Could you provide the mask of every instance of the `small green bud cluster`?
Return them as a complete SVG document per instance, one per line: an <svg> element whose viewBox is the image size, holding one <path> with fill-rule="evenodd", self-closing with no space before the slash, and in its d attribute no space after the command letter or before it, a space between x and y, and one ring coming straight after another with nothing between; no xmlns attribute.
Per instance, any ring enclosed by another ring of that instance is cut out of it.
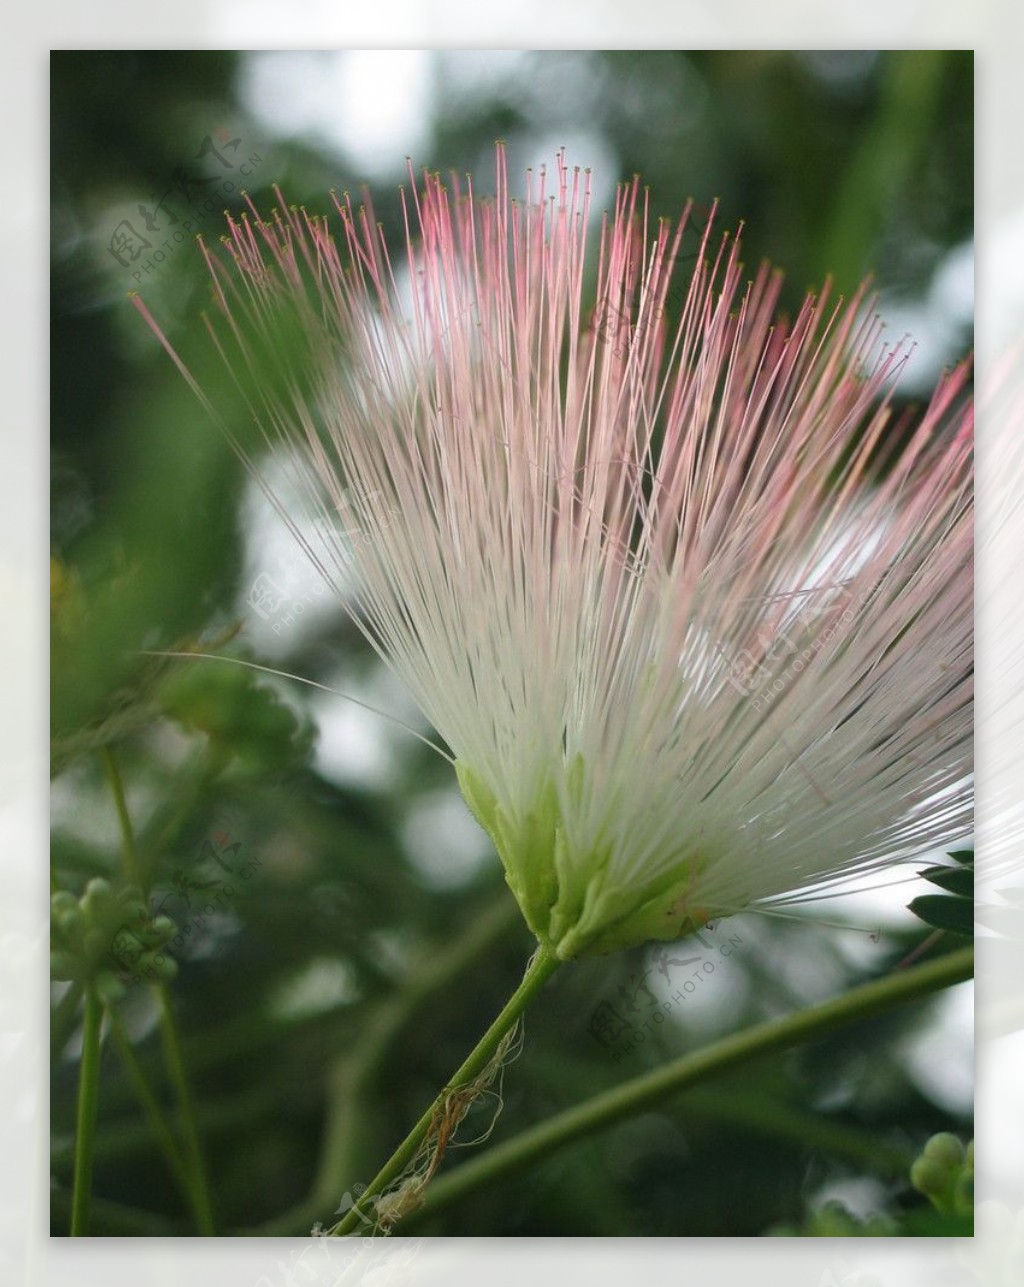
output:
<svg viewBox="0 0 1024 1287"><path fill-rule="evenodd" d="M910 1179L915 1188L929 1199L939 1212L946 1215L969 1215L973 1209L974 1195L974 1140L965 1146L957 1137L946 1131L932 1136L911 1168Z"/></svg>
<svg viewBox="0 0 1024 1287"><path fill-rule="evenodd" d="M104 878L91 879L79 899L69 891L58 891L51 896L51 975L56 981L70 980L94 985L105 1000L112 1002L124 995L124 975L167 980L174 977L178 964L162 950L178 929L167 916L152 917L139 888L131 885L116 889Z"/></svg>

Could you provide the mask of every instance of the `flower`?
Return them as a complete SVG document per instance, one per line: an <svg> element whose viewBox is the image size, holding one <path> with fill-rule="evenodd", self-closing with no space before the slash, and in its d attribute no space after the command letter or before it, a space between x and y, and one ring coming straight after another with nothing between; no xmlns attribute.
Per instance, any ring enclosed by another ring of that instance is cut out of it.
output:
<svg viewBox="0 0 1024 1287"><path fill-rule="evenodd" d="M226 327L212 328L227 361L249 363L261 394L255 409L273 441L288 445L321 535L306 547L451 749L463 796L499 851L508 883L537 939L561 958L679 936L716 916L819 894L838 881L963 838L970 822L971 640L971 417L965 365L945 377L915 427L893 414L893 387L906 352L885 346L862 292L847 303L809 296L792 321L775 320L781 279L764 265L744 287L737 241L706 226L686 267L691 209L674 225L653 219L638 180L623 185L594 245L587 176L559 159L553 193L545 172L528 176L525 201L511 200L500 147L494 200L431 173L404 198L405 262L392 262L370 208L335 198L337 242L329 220L292 208L230 221L227 260L207 254Z"/></svg>

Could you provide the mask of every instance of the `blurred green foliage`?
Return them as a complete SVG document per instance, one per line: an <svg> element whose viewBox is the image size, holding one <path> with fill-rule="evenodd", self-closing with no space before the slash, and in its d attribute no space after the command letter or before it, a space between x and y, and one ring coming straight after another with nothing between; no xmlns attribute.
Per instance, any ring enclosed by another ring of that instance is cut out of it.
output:
<svg viewBox="0 0 1024 1287"><path fill-rule="evenodd" d="M182 229L155 208L162 197L187 218L176 172L225 179L205 140L226 159L259 156L246 183L261 209L273 204L272 184L314 209L360 178L344 156L311 138L270 136L242 99L245 54L190 51L53 54L52 452L54 825L51 867L59 934L77 934L80 902L99 879L131 901L103 748L116 747L148 908L173 923L174 999L209 1165L219 1231L305 1233L371 1173L457 1064L518 979L530 942L483 840L464 862L444 809L461 809L448 766L411 736L388 742L388 773L341 772L315 750L315 709L299 687L225 662L166 658L162 651L224 652L366 695L380 691L379 669L356 629L338 612L274 637L271 657L253 643L247 480L230 449L126 299L137 286L233 433L252 445L249 388L231 383L198 317L210 290L193 231L215 244L221 214L208 214L138 281L139 261L112 251L119 220L147 232L142 206L168 237ZM473 171L486 188L494 137L508 139L510 172L537 160L538 139L570 140L584 128L599 139L619 178L641 172L660 215L719 197L726 226L744 220L748 263L767 255L788 270L787 305L829 271L847 292L870 267L896 293L921 294L948 253L972 234L972 61L969 53L559 52L525 54L513 73L458 80L475 54L438 53L428 148L416 164ZM821 1204L856 1181L883 1223L921 1205L908 1180L911 1161L934 1132L970 1133L969 1121L919 1086L901 1052L933 1012L922 1004L775 1059L565 1150L528 1174L476 1194L425 1232L470 1235L757 1235L778 1227L846 1235L856 1219ZM601 1043L593 1021L599 1007L633 995L653 966L643 951L579 963L556 977L528 1018L525 1053L508 1071L495 1140L709 1038L784 1009L889 970L928 935L927 928L884 937L871 954L851 953L841 932L747 920L710 1011L682 1012L622 1058ZM192 1221L116 1049L104 1042L93 1232L190 1234ZM54 1233L66 1233L80 1017L73 985L55 991L53 1085ZM161 1054L154 989L123 971L118 1013L154 1094L180 1128ZM403 148L396 147L394 179L374 184L377 213L396 240ZM238 211L242 197L218 183L217 200ZM487 1126L487 1110L464 1126L466 1140ZM424 863L414 832L437 856Z"/></svg>

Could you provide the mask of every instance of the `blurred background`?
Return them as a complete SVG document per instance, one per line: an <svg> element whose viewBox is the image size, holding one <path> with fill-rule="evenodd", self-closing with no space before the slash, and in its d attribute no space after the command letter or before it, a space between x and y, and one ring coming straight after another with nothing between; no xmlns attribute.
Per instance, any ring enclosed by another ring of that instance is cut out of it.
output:
<svg viewBox="0 0 1024 1287"><path fill-rule="evenodd" d="M63 52L52 55L52 508L53 888L80 894L90 877L120 881L121 842L108 761L121 773L149 906L175 921L173 1002L196 1099L220 1233L303 1233L352 1198L466 1052L519 978L530 944L488 841L468 816L447 765L412 735L430 733L297 550L127 299L137 289L243 440L249 432L242 390L232 390L200 319L210 291L195 234L214 244L244 190L266 209L278 184L289 201L326 211L330 192L371 184L378 217L399 245L398 187L413 165L472 172L480 192L492 186L494 139L506 139L511 176L567 147L569 162L592 167L597 214L620 181L640 172L659 215L719 199L723 226L742 224L746 263L768 258L785 270L788 309L828 276L847 294L872 272L893 340L909 332L918 343L900 397L913 404L972 343L973 60L969 52L371 51L324 52ZM927 1137L940 1129L971 1135L970 1007L963 988L681 1097L454 1205L418 1231L454 1235L756 1235L950 1232L925 1218L906 1172ZM928 886L917 880L836 900L798 922L742 916L660 954L643 949L561 971L528 1016L526 1048L507 1072L494 1142L692 1047L888 971L924 944L933 955L951 948L905 909ZM129 1059L104 1043L94 1233L189 1234L195 1229L138 1099ZM55 984L52 1032L53 1233L66 1233L80 1035L73 987ZM128 982L116 1007L140 1069L158 1100L172 1104L153 988ZM358 702L220 661L180 663L149 653L178 647L222 652L322 683ZM706 980L656 1026L648 1019L699 968ZM487 1129L495 1105L485 1103L462 1129L467 1141Z"/></svg>

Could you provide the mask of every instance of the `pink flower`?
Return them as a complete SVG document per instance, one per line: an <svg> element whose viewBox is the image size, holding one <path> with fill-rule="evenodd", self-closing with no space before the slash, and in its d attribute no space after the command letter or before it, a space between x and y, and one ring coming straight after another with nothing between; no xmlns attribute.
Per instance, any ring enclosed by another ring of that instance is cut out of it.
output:
<svg viewBox="0 0 1024 1287"><path fill-rule="evenodd" d="M906 354L886 347L861 295L847 303L809 296L792 321L776 318L780 279L765 266L746 284L735 239L703 229L695 261L690 221L654 223L638 181L623 186L596 239L589 227L588 177L559 160L552 193L545 174L528 178L525 201L510 200L500 149L494 200L427 174L422 191L406 199L405 261L393 265L370 209L339 200L333 222L292 209L230 223L229 260L208 256L225 325L216 331L227 361L248 363L263 393L258 415L273 441L291 452L324 539L311 553L377 648L451 747L464 797L497 846L509 883L535 935L564 958L682 934L712 917L816 894L835 882L962 839L969 832L972 632L970 414L966 365L945 378L915 425L892 414L893 385Z"/></svg>

